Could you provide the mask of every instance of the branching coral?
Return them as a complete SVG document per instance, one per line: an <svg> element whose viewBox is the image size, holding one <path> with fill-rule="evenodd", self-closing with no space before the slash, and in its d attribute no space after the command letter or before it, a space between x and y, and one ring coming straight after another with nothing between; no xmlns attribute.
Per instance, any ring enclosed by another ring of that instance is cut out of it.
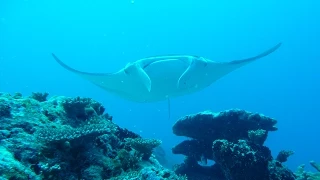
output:
<svg viewBox="0 0 320 180"><path fill-rule="evenodd" d="M10 105L4 102L1 102L1 98L0 100L0 118L3 117L10 117L11 115L11 110Z"/></svg>
<svg viewBox="0 0 320 180"><path fill-rule="evenodd" d="M46 101L49 94L50 93L44 92L46 93L36 92L32 92L32 95L30 97L40 102L42 102Z"/></svg>
<svg viewBox="0 0 320 180"><path fill-rule="evenodd" d="M304 170L305 166L304 164L300 165L294 174L295 174L296 178L296 180L320 180L320 164L319 164L314 161L311 161L309 162L311 166L315 168L318 172L307 172Z"/></svg>
<svg viewBox="0 0 320 180"><path fill-rule="evenodd" d="M138 163L140 160L139 156L138 156L134 153L132 153L124 149L121 149L118 153L117 157L120 162L122 169L126 171L130 169L133 170L137 170L139 166Z"/></svg>
<svg viewBox="0 0 320 180"><path fill-rule="evenodd" d="M278 160L276 161L278 161L282 163L282 162L286 162L289 156L293 155L295 153L293 151L289 150L281 150L278 155L276 159Z"/></svg>
<svg viewBox="0 0 320 180"><path fill-rule="evenodd" d="M133 139L131 138L127 138L126 141L127 142L126 144L130 146L134 149L138 151L138 152L142 154L142 159L147 160L148 160L152 153L153 149L159 146L162 142L161 140L153 139L149 139L137 138Z"/></svg>
<svg viewBox="0 0 320 180"><path fill-rule="evenodd" d="M96 115L100 116L101 114L102 116L105 110L105 109L102 105L102 104L90 98L85 98L78 97L74 98L69 98L62 102L62 105L68 117L72 118L76 118L82 120L86 120Z"/></svg>
<svg viewBox="0 0 320 180"><path fill-rule="evenodd" d="M265 141L266 140L268 135L268 131L261 129L257 129L259 130L249 130L248 132L248 136L250 140L251 141L256 144L263 145Z"/></svg>

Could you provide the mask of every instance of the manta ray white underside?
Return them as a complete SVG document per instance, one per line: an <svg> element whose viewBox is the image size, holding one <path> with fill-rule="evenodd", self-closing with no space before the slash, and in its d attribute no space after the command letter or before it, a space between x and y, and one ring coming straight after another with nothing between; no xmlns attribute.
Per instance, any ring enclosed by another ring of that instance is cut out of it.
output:
<svg viewBox="0 0 320 180"><path fill-rule="evenodd" d="M71 68L63 62L54 54L52 54L55 60L63 67L100 87L109 92L128 100L138 102L152 102L166 100L171 98L188 94L202 90L217 80L231 72L245 65L270 54L280 47L281 42L268 50L256 56L245 59L226 62L217 62L202 57L186 55L181 55L159 56L144 58L128 64L117 72L113 73L94 73L84 72Z"/></svg>

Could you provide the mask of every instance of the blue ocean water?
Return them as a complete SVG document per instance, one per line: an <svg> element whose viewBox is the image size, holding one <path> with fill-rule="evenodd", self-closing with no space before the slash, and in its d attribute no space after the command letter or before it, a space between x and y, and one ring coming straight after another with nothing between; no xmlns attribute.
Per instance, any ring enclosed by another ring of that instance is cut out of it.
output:
<svg viewBox="0 0 320 180"><path fill-rule="evenodd" d="M0 0L0 91L13 93L18 91L28 96L32 92L48 92L52 95L77 96L91 97L98 101L102 102L117 124L140 134L145 137L161 138L169 160L172 164L179 163L183 157L171 154L171 148L183 138L174 136L171 128L175 121L182 116L206 110L219 111L234 108L239 108L254 112L262 113L278 120L279 131L270 133L267 142L275 156L281 149L290 149L296 151L286 164L293 170L302 163L308 164L310 160L320 161L319 127L320 97L320 74L319 70L320 62L320 20L320 2L315 0L303 1L278 1L274 0L264 1L243 0L219 1L206 0L200 1L190 0L180 1L123 0L113 1L109 0L75 1L49 0L45 1L35 0ZM67 64L77 69L89 72L115 72L130 62L149 56L172 54L188 54L201 56L218 61L228 61L253 56L269 48L279 42L283 43L279 50L268 56L231 73L200 92L172 99L171 104L171 117L169 121L167 102L149 103L145 104L130 102L110 94L60 67L52 58L51 53L55 53Z"/></svg>

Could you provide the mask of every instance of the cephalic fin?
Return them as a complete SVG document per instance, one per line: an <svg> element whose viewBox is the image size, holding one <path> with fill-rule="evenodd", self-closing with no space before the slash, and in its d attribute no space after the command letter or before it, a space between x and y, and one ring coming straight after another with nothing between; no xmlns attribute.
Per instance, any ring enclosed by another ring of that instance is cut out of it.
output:
<svg viewBox="0 0 320 180"><path fill-rule="evenodd" d="M146 88L149 93L151 90L151 80L147 73L144 70L140 65L136 63L132 63L127 65L124 70L127 75L130 75L138 78L138 81L142 83Z"/></svg>

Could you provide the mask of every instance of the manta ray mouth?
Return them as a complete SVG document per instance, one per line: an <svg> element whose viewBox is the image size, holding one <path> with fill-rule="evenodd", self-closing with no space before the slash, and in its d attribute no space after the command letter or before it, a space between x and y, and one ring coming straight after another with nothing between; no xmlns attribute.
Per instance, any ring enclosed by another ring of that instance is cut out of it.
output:
<svg viewBox="0 0 320 180"><path fill-rule="evenodd" d="M143 67L142 65L142 69L145 69L150 66L158 63L163 63L176 60L181 60L179 59L162 59L164 60L159 60L152 62L149 63L144 65Z"/></svg>

